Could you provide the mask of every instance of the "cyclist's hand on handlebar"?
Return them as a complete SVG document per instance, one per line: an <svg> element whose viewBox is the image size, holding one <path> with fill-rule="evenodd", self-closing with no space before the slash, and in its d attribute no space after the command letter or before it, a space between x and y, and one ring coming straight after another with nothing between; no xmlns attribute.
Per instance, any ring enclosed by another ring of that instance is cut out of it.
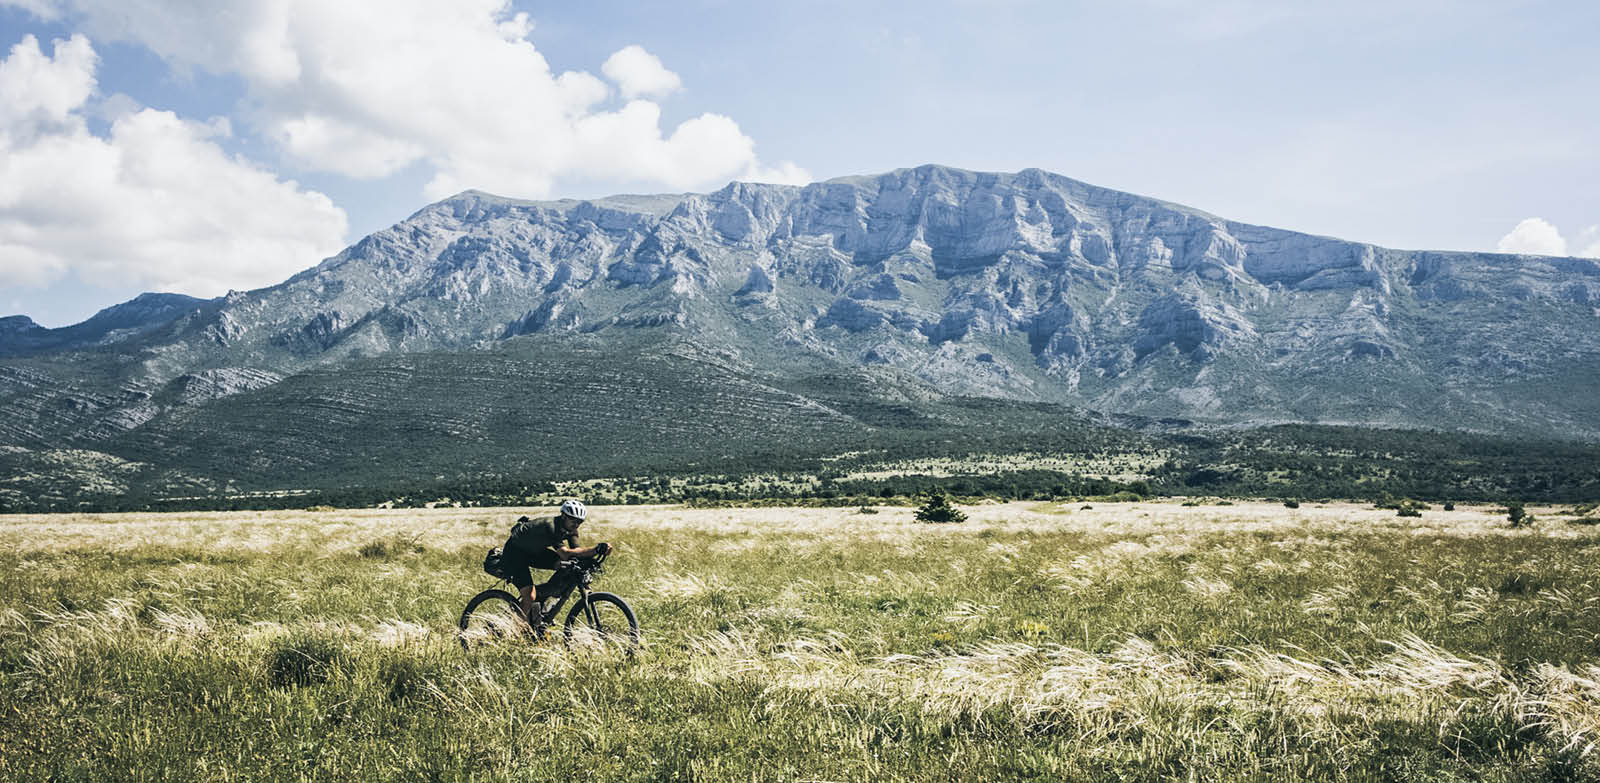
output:
<svg viewBox="0 0 1600 783"><path fill-rule="evenodd" d="M596 554L603 556L608 555L612 548L608 543L602 542L596 545Z"/></svg>

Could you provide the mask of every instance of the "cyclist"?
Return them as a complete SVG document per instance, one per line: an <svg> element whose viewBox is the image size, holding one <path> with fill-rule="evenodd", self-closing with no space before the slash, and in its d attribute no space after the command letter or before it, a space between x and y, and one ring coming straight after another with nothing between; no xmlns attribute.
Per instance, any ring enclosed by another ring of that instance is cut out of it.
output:
<svg viewBox="0 0 1600 783"><path fill-rule="evenodd" d="M582 548L578 547L578 530L588 515L584 504L575 498L562 502L558 515L538 518L521 517L513 527L504 547L503 567L511 576L511 581L519 590L520 609L525 619L531 617L536 603L541 605L547 598L563 594L571 585L567 584L568 573L558 569L563 561L605 554L610 546L604 543ZM531 573L532 568L551 570L555 572L544 582L535 587Z"/></svg>

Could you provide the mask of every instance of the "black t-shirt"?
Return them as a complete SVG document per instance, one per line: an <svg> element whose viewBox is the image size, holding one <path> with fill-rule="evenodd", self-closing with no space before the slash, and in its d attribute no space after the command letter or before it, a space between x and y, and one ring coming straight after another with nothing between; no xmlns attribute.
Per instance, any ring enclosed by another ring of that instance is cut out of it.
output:
<svg viewBox="0 0 1600 783"><path fill-rule="evenodd" d="M566 534L559 525L558 517L551 516L532 519L524 517L513 526L508 542L508 547L513 547L525 556L533 556L546 552L551 552L554 547L565 545L570 548L577 548L577 534Z"/></svg>

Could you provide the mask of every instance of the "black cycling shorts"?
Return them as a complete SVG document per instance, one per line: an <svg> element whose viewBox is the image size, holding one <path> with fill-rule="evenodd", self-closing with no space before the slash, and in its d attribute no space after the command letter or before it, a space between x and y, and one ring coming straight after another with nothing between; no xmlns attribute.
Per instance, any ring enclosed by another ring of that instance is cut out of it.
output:
<svg viewBox="0 0 1600 783"><path fill-rule="evenodd" d="M560 559L549 549L531 553L515 548L509 540L503 548L502 568L510 575L513 585L520 589L535 585L530 569L535 568L554 571L560 564Z"/></svg>

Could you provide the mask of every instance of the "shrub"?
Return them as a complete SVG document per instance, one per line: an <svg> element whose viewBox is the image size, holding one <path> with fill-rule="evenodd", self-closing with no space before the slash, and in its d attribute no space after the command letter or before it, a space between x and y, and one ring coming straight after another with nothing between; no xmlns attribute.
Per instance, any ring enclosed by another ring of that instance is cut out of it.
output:
<svg viewBox="0 0 1600 783"><path fill-rule="evenodd" d="M336 511L335 507L328 505L313 505L306 508L307 512L327 512Z"/></svg>
<svg viewBox="0 0 1600 783"><path fill-rule="evenodd" d="M1447 501L1443 503L1442 507L1444 511L1454 511L1455 507L1454 502Z"/></svg>
<svg viewBox="0 0 1600 783"><path fill-rule="evenodd" d="M1394 508L1397 512L1397 516L1404 517L1422 517L1421 511L1432 508L1426 504L1419 501L1407 499L1403 499L1394 502L1390 507Z"/></svg>
<svg viewBox="0 0 1600 783"><path fill-rule="evenodd" d="M1526 512L1524 504L1520 502L1512 502L1507 504L1506 509L1507 517L1512 528L1519 528L1531 526L1535 523L1535 518Z"/></svg>
<svg viewBox="0 0 1600 783"><path fill-rule="evenodd" d="M858 508L858 514L877 514L880 512L878 510L869 506L862 506Z"/></svg>
<svg viewBox="0 0 1600 783"><path fill-rule="evenodd" d="M958 523L966 520L966 514L953 506L948 496L941 493L935 493L929 497L928 501L918 509L915 515L916 521L935 523Z"/></svg>
<svg viewBox="0 0 1600 783"><path fill-rule="evenodd" d="M1292 509L1298 509L1300 505L1299 501L1294 499L1288 499L1283 501L1283 505L1287 508Z"/></svg>

